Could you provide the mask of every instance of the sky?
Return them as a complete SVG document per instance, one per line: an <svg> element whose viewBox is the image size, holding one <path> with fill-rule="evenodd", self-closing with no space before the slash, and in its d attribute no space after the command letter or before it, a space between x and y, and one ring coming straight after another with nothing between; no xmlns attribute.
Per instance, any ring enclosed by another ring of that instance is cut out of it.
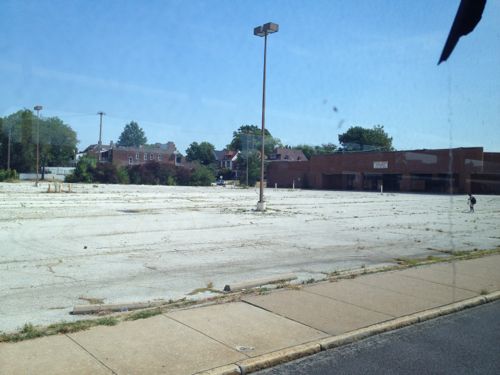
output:
<svg viewBox="0 0 500 375"><path fill-rule="evenodd" d="M500 151L500 2L489 0L480 23L472 33L461 39L448 61L438 66L437 62L458 7L459 0L385 0L302 0L204 0L150 0L146 1L108 0L1 0L0 8L0 116L6 116L21 109L43 105L42 116L60 118L77 132L80 150L97 142L99 134L99 110L106 113L103 120L103 143L116 142L126 123L136 121L144 129L149 143L173 141L182 153L193 142L209 141L219 150L231 141L233 131L245 124L261 125L262 77L264 39L253 35L253 28L267 22L279 23L279 32L268 37L266 108L266 127L286 145L338 143L338 135L353 126L383 125L397 150L481 146L487 151Z"/></svg>

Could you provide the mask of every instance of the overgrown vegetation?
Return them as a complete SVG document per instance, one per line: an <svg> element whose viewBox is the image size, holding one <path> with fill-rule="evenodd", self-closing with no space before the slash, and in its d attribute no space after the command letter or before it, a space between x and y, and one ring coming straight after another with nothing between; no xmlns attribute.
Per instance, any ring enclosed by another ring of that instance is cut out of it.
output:
<svg viewBox="0 0 500 375"><path fill-rule="evenodd" d="M395 258L394 260L400 265L406 267L414 267L420 265L436 263L443 262L448 262L454 260L462 260L473 259L488 255L496 254L500 253L500 246L495 249L485 250L479 250L475 249L471 251L454 251L440 250L439 252L450 255L448 256L438 257L430 255L424 258Z"/></svg>
<svg viewBox="0 0 500 375"><path fill-rule="evenodd" d="M76 321L77 322L65 322L53 324L46 327L37 327L30 323L26 323L20 331L15 333L7 334L4 333L0 334L0 342L16 342L40 337L58 334L64 334L76 332L88 329L95 326L102 326L100 325L112 326L118 324L119 320L114 317L106 317L97 319Z"/></svg>
<svg viewBox="0 0 500 375"><path fill-rule="evenodd" d="M135 312L129 315L124 319L127 321L132 321L142 319L144 319L158 315L162 313L162 310L159 308L156 308L152 309L144 310L136 312Z"/></svg>
<svg viewBox="0 0 500 375"><path fill-rule="evenodd" d="M66 177L66 182L102 183L117 184L123 184L170 185L208 186L215 181L214 172L208 167L202 165L198 165L191 169L153 161L143 164L124 167L118 167L110 163L97 163L96 159L85 156L79 160L73 173Z"/></svg>
<svg viewBox="0 0 500 375"><path fill-rule="evenodd" d="M77 137L76 133L72 128L57 117L38 117L30 110L24 109L0 119L0 167L13 169L23 172L36 172L36 149L37 139L39 143L39 161L40 171L43 179L46 166L69 166L74 158L76 153Z"/></svg>
<svg viewBox="0 0 500 375"><path fill-rule="evenodd" d="M16 170L11 169L3 170L5 169L0 169L0 182L8 181L14 181L19 179L19 175L17 174Z"/></svg>

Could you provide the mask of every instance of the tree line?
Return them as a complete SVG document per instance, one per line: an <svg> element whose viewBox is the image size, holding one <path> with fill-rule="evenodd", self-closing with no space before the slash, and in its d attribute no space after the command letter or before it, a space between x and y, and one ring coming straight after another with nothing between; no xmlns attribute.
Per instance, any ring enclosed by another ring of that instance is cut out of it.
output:
<svg viewBox="0 0 500 375"><path fill-rule="evenodd" d="M67 166L76 158L78 140L76 133L72 128L57 117L39 118L30 110L24 109L0 119L0 169L27 172L36 172L36 154L37 140L39 145L39 164L42 177L47 166Z"/></svg>
<svg viewBox="0 0 500 375"><path fill-rule="evenodd" d="M39 139L40 171L43 177L46 166L66 166L75 160L78 142L76 132L57 117L39 118L30 110L24 109L0 119L0 170L4 170L0 175L0 179L16 178L15 171L34 172L36 163L36 144ZM215 146L208 141L192 142L185 151L186 159L195 166L189 169L167 165L152 161L146 164L123 167L100 163L88 157L81 158L74 172L68 179L72 181L114 183L181 185L207 185L214 182L220 176L225 179L232 178L233 171L217 164ZM300 144L295 146L285 145L266 128L265 135L264 154L267 159L277 147L300 149L308 159L315 155L329 154L336 152L393 151L392 139L380 124L370 128L355 126L351 127L345 132L338 135L339 147L333 143L317 145ZM237 154L236 164L240 181L253 186L259 178L262 140L260 127L253 125L243 125L234 131L230 142L224 148ZM136 121L130 121L124 128L117 142L117 146L137 147L148 144L146 134Z"/></svg>
<svg viewBox="0 0 500 375"><path fill-rule="evenodd" d="M205 166L198 165L191 169L179 166L152 161L142 164L126 166L126 167L117 166L111 163L98 163L96 159L88 156L83 156L78 162L72 174L66 177L67 182L103 183L114 184L133 184L156 185L177 185L200 186L207 186L214 182L215 178L213 172Z"/></svg>
<svg viewBox="0 0 500 375"><path fill-rule="evenodd" d="M394 151L392 144L392 138L387 134L382 126L377 125L372 128L365 128L358 126L351 127L345 132L338 135L340 146L330 143L326 143L319 145L300 144L295 146L283 145L279 138L273 137L269 130L265 129L265 138L264 153L267 158L272 154L276 147L283 147L301 150L308 159L315 155L330 154L336 152L386 151ZM240 182L254 185L260 176L260 159L262 140L260 128L254 125L243 125L233 132L232 141L226 146L226 150L239 151L237 165ZM186 157L192 161L197 161L206 166L213 166L215 162L215 146L208 142L192 142L186 151ZM216 174L224 177L232 175L230 171L219 168Z"/></svg>

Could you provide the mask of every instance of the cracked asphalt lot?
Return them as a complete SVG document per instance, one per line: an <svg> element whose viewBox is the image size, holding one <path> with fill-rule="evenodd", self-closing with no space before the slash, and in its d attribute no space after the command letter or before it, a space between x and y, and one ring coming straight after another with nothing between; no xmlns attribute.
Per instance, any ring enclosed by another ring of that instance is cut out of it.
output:
<svg viewBox="0 0 500 375"><path fill-rule="evenodd" d="M292 272L302 280L321 278L334 270L391 263L395 257L413 257L438 256L451 249L460 250L489 249L500 246L500 196L479 196L475 214L469 214L465 196L324 191L279 190L266 189L269 210L265 213L254 212L259 190L216 187L186 187L119 185L73 185L73 193L49 194L45 183L36 189L32 183L0 183L0 327L0 331L11 332L26 323L45 324L82 318L68 314L74 305L98 301L106 303L135 302L182 298L210 283L218 290L227 284ZM194 299L206 296L205 292L187 296Z"/></svg>

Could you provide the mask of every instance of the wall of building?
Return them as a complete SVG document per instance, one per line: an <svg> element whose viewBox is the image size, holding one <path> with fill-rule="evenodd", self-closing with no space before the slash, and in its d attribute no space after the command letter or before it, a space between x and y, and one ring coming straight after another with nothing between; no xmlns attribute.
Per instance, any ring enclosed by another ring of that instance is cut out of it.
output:
<svg viewBox="0 0 500 375"><path fill-rule="evenodd" d="M170 164L175 165L175 155L160 149L132 148L115 148L108 151L109 153L108 159L115 165L120 166L137 165L146 163L152 161L158 162L164 164Z"/></svg>
<svg viewBox="0 0 500 375"><path fill-rule="evenodd" d="M471 186L471 191L477 194L500 194L500 153L486 153L486 151L483 155L483 169L481 173L475 173L471 174L470 182Z"/></svg>
<svg viewBox="0 0 500 375"><path fill-rule="evenodd" d="M309 163L302 161L293 162L285 161L279 162L277 160L267 164L267 185L273 188L276 184L279 187L292 187L295 183L295 187L300 188L310 188L307 178L309 170Z"/></svg>
<svg viewBox="0 0 500 375"><path fill-rule="evenodd" d="M470 148L443 149L433 150L418 150L391 152L373 152L341 153L313 156L309 162L276 162L270 163L268 171L268 183L271 187L276 183L283 187L290 187L293 181L302 181L297 187L306 187L317 189L378 191L382 187L386 191L432 192L437 193L464 193L468 192L500 194L500 186L497 186L500 179L500 153L484 153L481 147Z"/></svg>

